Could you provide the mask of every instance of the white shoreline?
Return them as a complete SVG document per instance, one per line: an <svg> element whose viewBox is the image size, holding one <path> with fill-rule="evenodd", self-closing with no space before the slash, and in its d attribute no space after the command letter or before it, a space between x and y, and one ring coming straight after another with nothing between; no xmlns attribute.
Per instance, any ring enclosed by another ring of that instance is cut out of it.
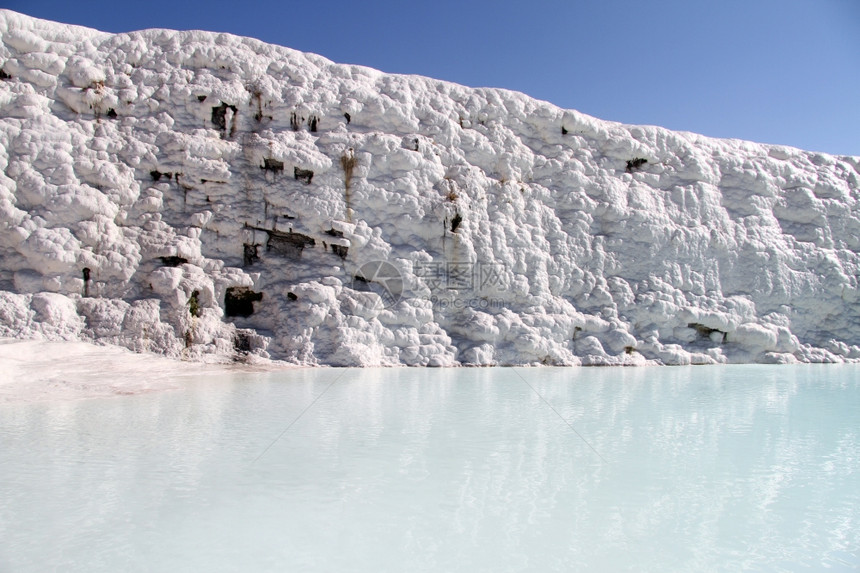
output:
<svg viewBox="0 0 860 573"><path fill-rule="evenodd" d="M20 340L0 337L0 405L17 402L30 402L84 399L139 394L177 389L182 378L219 375L238 370L247 372L288 369L296 366L275 362L264 364L209 364L177 360L154 354L141 354L120 347L73 341Z"/></svg>

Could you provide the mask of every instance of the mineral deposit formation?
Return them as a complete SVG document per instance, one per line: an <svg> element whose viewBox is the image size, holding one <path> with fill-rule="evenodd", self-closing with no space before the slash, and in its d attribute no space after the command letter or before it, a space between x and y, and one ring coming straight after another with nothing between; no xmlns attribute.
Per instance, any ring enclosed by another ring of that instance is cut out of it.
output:
<svg viewBox="0 0 860 573"><path fill-rule="evenodd" d="M860 359L860 309L857 279L860 243L860 159L604 121L502 89L475 89L422 77L393 75L227 34L154 30L115 35L0 12L0 337L93 341L193 360L277 360L310 365L576 365L850 361Z"/></svg>

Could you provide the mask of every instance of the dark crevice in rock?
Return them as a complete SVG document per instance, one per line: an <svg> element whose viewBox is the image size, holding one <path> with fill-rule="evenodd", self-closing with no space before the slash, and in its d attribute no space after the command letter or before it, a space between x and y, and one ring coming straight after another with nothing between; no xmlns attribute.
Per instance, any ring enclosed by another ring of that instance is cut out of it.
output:
<svg viewBox="0 0 860 573"><path fill-rule="evenodd" d="M302 181L306 184L310 184L315 173L311 170L307 170L296 167L294 169L294 176L296 180Z"/></svg>
<svg viewBox="0 0 860 573"><path fill-rule="evenodd" d="M462 221L462 217L459 213L455 213L455 215L452 220L451 223L451 231L452 233L456 232Z"/></svg>
<svg viewBox="0 0 860 573"><path fill-rule="evenodd" d="M258 91L252 91L252 98L256 103L257 110L253 117L258 122L262 121L263 117L262 108L262 94ZM255 103L251 102L252 107Z"/></svg>
<svg viewBox="0 0 860 573"><path fill-rule="evenodd" d="M649 161L647 159L641 158L636 157L626 162L626 172L631 173L636 170L640 169L640 168Z"/></svg>
<svg viewBox="0 0 860 573"><path fill-rule="evenodd" d="M225 294L225 315L228 317L246 317L251 316L254 312L254 307L252 303L263 300L263 293L254 292L249 287L227 287Z"/></svg>
<svg viewBox="0 0 860 573"><path fill-rule="evenodd" d="M188 302L189 306L189 311L192 317L200 317L201 311L199 301L199 291L194 290L191 295Z"/></svg>
<svg viewBox="0 0 860 573"><path fill-rule="evenodd" d="M82 275L84 283L83 296L85 297L89 297L89 285L91 274L91 269L85 266L82 270Z"/></svg>
<svg viewBox="0 0 860 573"><path fill-rule="evenodd" d="M186 258L178 256L161 256L160 259L163 265L169 267L177 267L188 262Z"/></svg>
<svg viewBox="0 0 860 573"><path fill-rule="evenodd" d="M252 244L245 243L243 246L243 265L246 267L251 266L255 262L259 260L258 252L258 248L259 244Z"/></svg>
<svg viewBox="0 0 860 573"><path fill-rule="evenodd" d="M332 252L339 256L341 259L345 259L348 253L349 247L342 245L338 245L332 244L331 246Z"/></svg>
<svg viewBox="0 0 860 573"><path fill-rule="evenodd" d="M251 332L246 330L239 330L237 329L234 334L233 341L234 350L241 356L246 355L251 352Z"/></svg>
<svg viewBox="0 0 860 573"><path fill-rule="evenodd" d="M267 243L267 251L290 258L300 258L304 248L315 245L315 240L309 236L298 233L289 232L285 233L272 230L267 232L269 236Z"/></svg>
<svg viewBox="0 0 860 573"><path fill-rule="evenodd" d="M276 159L270 158L265 158L263 167L261 168L267 171L280 172L284 172L284 163Z"/></svg>
<svg viewBox="0 0 860 573"><path fill-rule="evenodd" d="M711 339L711 335L716 332L721 335L722 342L725 342L726 337L726 333L717 329L711 328L701 324L697 323L690 323L686 326L689 328L695 329L699 338L704 339Z"/></svg>
<svg viewBox="0 0 860 573"><path fill-rule="evenodd" d="M227 135L227 109L231 110L233 119L231 127L230 135L233 135L235 128L235 121L237 110L236 106L227 104L222 102L220 105L212 107L211 121L221 132L222 139L226 139Z"/></svg>

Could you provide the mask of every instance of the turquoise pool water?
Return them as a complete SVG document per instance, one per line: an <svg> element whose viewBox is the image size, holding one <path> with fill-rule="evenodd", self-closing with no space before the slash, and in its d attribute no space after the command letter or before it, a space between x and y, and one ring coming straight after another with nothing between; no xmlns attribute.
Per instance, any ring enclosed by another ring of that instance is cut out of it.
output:
<svg viewBox="0 0 860 573"><path fill-rule="evenodd" d="M182 384L179 390L109 398L0 405L0 571L494 571L857 571L860 559L860 367L831 365L606 369L324 369L266 373L228 373Z"/></svg>

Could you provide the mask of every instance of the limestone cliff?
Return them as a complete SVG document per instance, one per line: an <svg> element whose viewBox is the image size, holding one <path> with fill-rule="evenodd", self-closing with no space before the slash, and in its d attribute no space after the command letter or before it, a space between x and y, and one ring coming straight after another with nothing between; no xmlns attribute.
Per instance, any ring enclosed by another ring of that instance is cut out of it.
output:
<svg viewBox="0 0 860 573"><path fill-rule="evenodd" d="M200 360L267 359L329 365L592 364L836 361L860 359L860 311L857 276L860 241L860 159L602 121L509 91L471 88L416 76L396 76L226 34L158 30L112 35L0 12L0 335L102 342Z"/></svg>

